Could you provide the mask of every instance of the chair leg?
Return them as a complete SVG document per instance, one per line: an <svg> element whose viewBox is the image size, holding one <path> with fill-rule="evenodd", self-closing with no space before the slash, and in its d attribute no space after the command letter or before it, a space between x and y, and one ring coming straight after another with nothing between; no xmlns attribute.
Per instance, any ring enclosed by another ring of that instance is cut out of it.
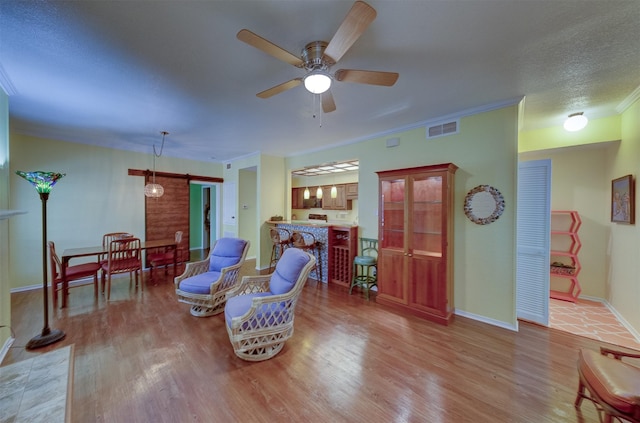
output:
<svg viewBox="0 0 640 423"><path fill-rule="evenodd" d="M94 297L97 298L98 294L98 278L97 271L94 275Z"/></svg>
<svg viewBox="0 0 640 423"><path fill-rule="evenodd" d="M582 380L580 380L576 398L574 404L575 407L578 408L581 406L582 401L584 398L585 385L583 384Z"/></svg>
<svg viewBox="0 0 640 423"><path fill-rule="evenodd" d="M322 283L323 281L322 272L322 268L321 253L319 247L317 247L313 250L315 250L315 255L317 256L316 267L316 276L319 276L318 282Z"/></svg>
<svg viewBox="0 0 640 423"><path fill-rule="evenodd" d="M110 299L111 285L111 274L109 273L107 277L107 301L111 300ZM104 286L103 284L103 288L104 290Z"/></svg>
<svg viewBox="0 0 640 423"><path fill-rule="evenodd" d="M350 283L349 295L351 295L354 287L357 283L358 269L358 265L354 263L353 268L353 274L351 284Z"/></svg>
<svg viewBox="0 0 640 423"><path fill-rule="evenodd" d="M57 307L58 298L57 287L58 284L54 281L52 281L51 290L52 290L52 294L53 308L56 309Z"/></svg>

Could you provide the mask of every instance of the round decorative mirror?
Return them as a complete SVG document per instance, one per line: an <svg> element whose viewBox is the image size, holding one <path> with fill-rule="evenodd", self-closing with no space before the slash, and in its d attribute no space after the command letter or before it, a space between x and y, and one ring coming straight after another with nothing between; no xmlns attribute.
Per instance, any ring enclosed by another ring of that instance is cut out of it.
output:
<svg viewBox="0 0 640 423"><path fill-rule="evenodd" d="M493 222L501 216L505 207L505 202L503 196L497 189L487 185L479 185L468 192L465 198L464 211L467 217L473 222L480 225L485 225Z"/></svg>

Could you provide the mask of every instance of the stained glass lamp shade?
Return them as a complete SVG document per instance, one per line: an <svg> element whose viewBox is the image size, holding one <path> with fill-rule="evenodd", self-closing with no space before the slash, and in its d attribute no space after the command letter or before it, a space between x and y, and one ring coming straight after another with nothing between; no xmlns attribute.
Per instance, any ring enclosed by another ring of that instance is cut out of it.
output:
<svg viewBox="0 0 640 423"><path fill-rule="evenodd" d="M56 184L58 180L65 176L65 174L58 173L52 172L47 172L39 171L29 172L17 171L16 174L20 176L32 184L36 189L39 194L50 194L52 187Z"/></svg>

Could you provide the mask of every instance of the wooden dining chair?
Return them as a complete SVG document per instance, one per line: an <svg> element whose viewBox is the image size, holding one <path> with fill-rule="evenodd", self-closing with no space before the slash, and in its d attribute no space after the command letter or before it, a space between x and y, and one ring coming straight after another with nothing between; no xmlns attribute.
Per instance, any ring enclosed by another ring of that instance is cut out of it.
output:
<svg viewBox="0 0 640 423"><path fill-rule="evenodd" d="M91 262L82 264L67 266L66 271L66 279L67 287L69 282L87 278L93 276L94 290L94 294L96 298L98 294L98 273L102 266L97 262ZM50 269L52 294L54 309L57 305L58 295L58 291L62 290L65 282L62 278L62 264L60 259L55 250L55 245L53 241L48 242L50 261Z"/></svg>
<svg viewBox="0 0 640 423"><path fill-rule="evenodd" d="M118 239L123 238L133 237L134 235L130 233L126 232L111 232L103 235L102 240L102 245L105 252L98 257L98 261L101 266L106 264L108 260L108 252L111 241ZM102 292L104 293L105 289L105 274L103 271L101 277Z"/></svg>
<svg viewBox="0 0 640 423"><path fill-rule="evenodd" d="M183 236L183 232L178 230L175 234L175 240L176 246L174 247L164 249L164 251L160 251L149 253L148 252L146 257L148 261L150 269L150 279L153 280L153 274L154 268L162 266L164 267L165 275L167 275L167 269L169 265L178 264L178 255ZM173 276L176 277L176 270L174 265Z"/></svg>
<svg viewBox="0 0 640 423"><path fill-rule="evenodd" d="M134 275L136 287L138 285L138 281L142 271L141 246L141 242L139 238L131 237L124 237L126 238L115 239L110 242L107 257L107 262L101 265L103 277L106 275L106 282L107 300L110 300L111 284L112 275L116 274L129 273L130 277L130 285ZM143 290L143 282L141 279L139 285L141 290Z"/></svg>

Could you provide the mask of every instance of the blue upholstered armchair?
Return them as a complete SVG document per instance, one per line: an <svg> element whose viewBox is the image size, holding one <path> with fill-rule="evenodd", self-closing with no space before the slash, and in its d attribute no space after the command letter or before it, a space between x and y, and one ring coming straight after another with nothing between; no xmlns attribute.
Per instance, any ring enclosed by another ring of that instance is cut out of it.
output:
<svg viewBox="0 0 640 423"><path fill-rule="evenodd" d="M191 305L190 313L197 317L206 317L221 313L224 309L226 298L225 294L238 282L238 274L244 262L250 245L249 241L237 238L220 238L214 243L209 255L205 260L187 263L184 273L174 279L178 301Z"/></svg>
<svg viewBox="0 0 640 423"><path fill-rule="evenodd" d="M285 342L293 333L295 307L299 296L316 261L313 256L299 249L290 248L285 250L276 265L274 273L263 276L245 276L237 286L227 292L227 303L225 307L225 321L230 340L237 356L247 361L262 361L273 357L281 351Z"/></svg>

